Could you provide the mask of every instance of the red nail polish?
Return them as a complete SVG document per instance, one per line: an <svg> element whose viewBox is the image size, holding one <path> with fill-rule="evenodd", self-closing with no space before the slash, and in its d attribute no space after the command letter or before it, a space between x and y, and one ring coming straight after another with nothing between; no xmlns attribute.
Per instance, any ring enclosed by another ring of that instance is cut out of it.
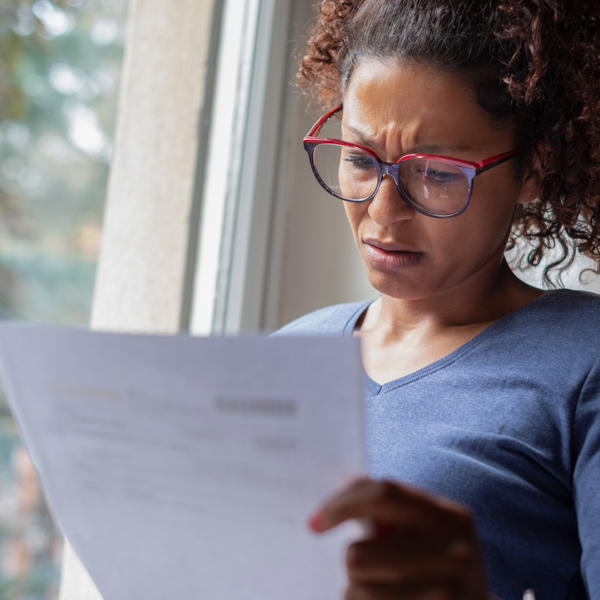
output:
<svg viewBox="0 0 600 600"><path fill-rule="evenodd" d="M317 512L310 517L310 518L308 522L309 528L314 532L320 532L322 527L322 520L321 513Z"/></svg>

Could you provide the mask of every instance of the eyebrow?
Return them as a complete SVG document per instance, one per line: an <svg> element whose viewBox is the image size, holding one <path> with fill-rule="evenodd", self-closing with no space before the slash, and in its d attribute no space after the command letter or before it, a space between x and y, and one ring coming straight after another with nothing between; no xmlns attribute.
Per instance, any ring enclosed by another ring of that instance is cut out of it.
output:
<svg viewBox="0 0 600 600"><path fill-rule="evenodd" d="M428 153L433 154L441 154L451 152L471 150L469 146L461 145L450 145L428 144L422 144L414 147L404 154ZM373 141L373 139L366 136L360 131L351 125L344 126L353 133L361 144L371 148L372 146L376 146Z"/></svg>

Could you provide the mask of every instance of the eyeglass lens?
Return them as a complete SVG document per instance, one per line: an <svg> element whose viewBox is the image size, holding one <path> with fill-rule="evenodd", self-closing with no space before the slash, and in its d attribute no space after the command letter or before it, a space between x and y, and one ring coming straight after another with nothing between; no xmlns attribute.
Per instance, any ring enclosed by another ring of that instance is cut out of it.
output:
<svg viewBox="0 0 600 600"><path fill-rule="evenodd" d="M415 158L401 161L398 166L398 181L401 188L410 201L425 212L440 215L448 215L460 211L467 202L469 190L469 181L464 171L452 163L441 160ZM326 188L344 200L359 201L368 198L375 192L379 179L379 168L375 159L357 147L323 143L315 147L313 156L314 166Z"/></svg>

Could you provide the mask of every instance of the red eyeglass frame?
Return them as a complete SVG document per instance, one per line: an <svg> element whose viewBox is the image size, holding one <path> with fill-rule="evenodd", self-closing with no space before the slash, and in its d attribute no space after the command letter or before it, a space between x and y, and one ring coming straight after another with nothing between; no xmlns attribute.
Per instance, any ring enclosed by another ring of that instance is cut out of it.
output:
<svg viewBox="0 0 600 600"><path fill-rule="evenodd" d="M403 200L420 213L437 218L447 218L457 216L466 210L471 198L473 183L473 179L480 174L511 159L523 151L522 147L475 162L442 155L422 153L413 153L402 156L394 163L389 163L381 160L373 150L366 146L337 139L317 137L321 128L328 119L343 108L342 103L323 115L312 127L303 139L303 144L308 156L313 173L318 181L329 193L342 200L352 202L362 202L372 199L377 193L384 174L391 176ZM398 179L398 165L405 160L415 158L437 160L441 159L455 165L465 173L468 181L468 188L466 202L462 208L452 213L432 213L414 203L403 189ZM314 150L318 144L332 144L358 148L373 158L376 162L378 173L378 183L372 194L367 197L359 199L350 199L342 197L324 183L314 164Z"/></svg>

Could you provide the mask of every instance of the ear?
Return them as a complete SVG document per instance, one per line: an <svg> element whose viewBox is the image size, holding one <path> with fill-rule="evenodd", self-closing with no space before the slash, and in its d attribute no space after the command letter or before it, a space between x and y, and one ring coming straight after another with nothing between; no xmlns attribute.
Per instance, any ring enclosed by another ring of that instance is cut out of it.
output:
<svg viewBox="0 0 600 600"><path fill-rule="evenodd" d="M527 204L532 202L539 198L542 179L542 170L541 163L538 152L535 149L532 153L529 164L524 168L521 178L521 187L517 201L520 204Z"/></svg>

